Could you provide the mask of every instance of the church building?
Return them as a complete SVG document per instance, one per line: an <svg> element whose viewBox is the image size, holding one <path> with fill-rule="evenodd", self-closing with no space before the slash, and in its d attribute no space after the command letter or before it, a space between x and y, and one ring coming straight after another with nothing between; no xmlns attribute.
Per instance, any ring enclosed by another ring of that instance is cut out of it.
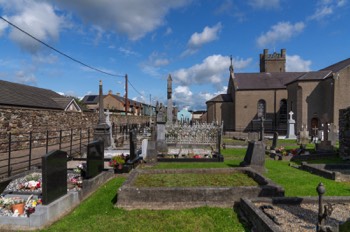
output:
<svg viewBox="0 0 350 232"><path fill-rule="evenodd" d="M286 50L282 49L280 53L275 53L269 54L268 49L264 49L263 54L260 54L260 73L234 73L231 57L230 73L227 92L226 94L221 94L206 102L207 106L207 122L223 122L224 127L224 131L237 131L242 132L255 131L260 128L260 117L264 118L265 131L277 131L281 134L286 134L287 130L287 122L290 117L290 112L294 112L292 116L295 121L295 131L299 131L303 127L307 127L311 135L315 134L316 129L321 128L323 123L333 123L338 129L339 110L350 107L350 58L329 66L318 71L302 72L286 72L285 68L286 64Z"/></svg>

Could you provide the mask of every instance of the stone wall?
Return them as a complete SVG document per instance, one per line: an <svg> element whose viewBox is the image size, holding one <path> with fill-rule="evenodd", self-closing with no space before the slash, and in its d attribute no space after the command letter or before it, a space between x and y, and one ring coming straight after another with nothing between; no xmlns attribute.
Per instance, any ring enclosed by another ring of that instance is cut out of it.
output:
<svg viewBox="0 0 350 232"><path fill-rule="evenodd" d="M339 155L344 158L346 159L350 159L350 106L349 108L340 110L339 113L339 144L340 142L339 151Z"/></svg>
<svg viewBox="0 0 350 232"><path fill-rule="evenodd" d="M66 112L57 110L37 109L12 108L10 107L0 107L0 134L6 133L10 132L14 134L21 133L27 133L31 131L39 132L49 130L49 131L74 129L79 128L91 128L95 127L98 121L98 112ZM125 115L114 115L112 114L110 119L115 125L138 124L143 124L149 122L150 118L145 116L136 116L130 115L126 117Z"/></svg>

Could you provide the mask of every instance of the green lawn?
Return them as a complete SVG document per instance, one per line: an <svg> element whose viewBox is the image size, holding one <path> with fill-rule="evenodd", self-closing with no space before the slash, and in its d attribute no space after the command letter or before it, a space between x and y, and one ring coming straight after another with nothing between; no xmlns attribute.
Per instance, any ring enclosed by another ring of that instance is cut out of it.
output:
<svg viewBox="0 0 350 232"><path fill-rule="evenodd" d="M236 209L228 208L202 207L193 209L181 210L135 210L127 211L122 209L114 208L113 203L119 188L126 179L117 177L100 187L94 194L81 204L71 213L47 229L41 231L250 231L239 221ZM276 161L267 158L265 164L267 171L264 175L275 183L284 187L286 196L317 196L316 187L321 182L325 185L326 191L325 196L350 196L350 183L340 183L329 180L289 166L289 162L285 161ZM153 168L159 169L170 168L210 168L237 167L244 157L245 153L245 149L226 149L221 151L225 157L225 161L221 163L160 163ZM325 162L333 162L339 159L332 160L326 159Z"/></svg>

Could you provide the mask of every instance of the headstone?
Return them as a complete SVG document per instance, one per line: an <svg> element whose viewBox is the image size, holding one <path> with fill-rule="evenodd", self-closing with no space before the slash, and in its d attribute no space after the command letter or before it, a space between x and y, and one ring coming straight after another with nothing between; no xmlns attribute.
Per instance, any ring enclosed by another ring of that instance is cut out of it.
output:
<svg viewBox="0 0 350 232"><path fill-rule="evenodd" d="M98 140L100 141L95 141L87 145L87 158L86 163L87 161L87 168L85 176L85 178L92 178L96 176L102 172L104 168L104 144L102 140Z"/></svg>
<svg viewBox="0 0 350 232"><path fill-rule="evenodd" d="M295 120L293 118L293 114L294 114L291 110L289 113L290 117L288 121L287 133L286 138L291 139L296 139L295 130Z"/></svg>
<svg viewBox="0 0 350 232"><path fill-rule="evenodd" d="M262 173L266 171L264 166L265 162L265 143L262 141L249 141L248 143L248 147L244 159L240 164L240 166L247 167L251 167L256 170Z"/></svg>
<svg viewBox="0 0 350 232"><path fill-rule="evenodd" d="M277 148L278 134L279 136L278 132L275 131L273 134L273 138L271 148L269 149L274 150L275 150L276 146Z"/></svg>
<svg viewBox="0 0 350 232"><path fill-rule="evenodd" d="M256 132L248 132L248 141L258 141L259 137L259 134Z"/></svg>
<svg viewBox="0 0 350 232"><path fill-rule="evenodd" d="M328 123L326 120L323 125L323 139L320 143L316 144L316 150L320 152L333 152L334 148L331 143L332 142L328 140Z"/></svg>
<svg viewBox="0 0 350 232"><path fill-rule="evenodd" d="M130 134L129 138L130 146L130 159L131 161L135 160L135 159L137 155L136 156L137 143L136 132L133 128L133 130L131 130L129 136Z"/></svg>
<svg viewBox="0 0 350 232"><path fill-rule="evenodd" d="M329 127L329 133L328 138L329 136L329 141L330 141L332 146L335 146L338 138L338 135L336 129L336 125L335 127L334 123L331 123Z"/></svg>
<svg viewBox="0 0 350 232"><path fill-rule="evenodd" d="M309 142L309 131L308 131L306 126L304 126L306 127L302 126L302 130L299 133L299 143L303 145L308 144Z"/></svg>
<svg viewBox="0 0 350 232"><path fill-rule="evenodd" d="M142 140L141 149L142 152L141 155L145 161L146 157L147 159L147 153L148 139L144 139Z"/></svg>
<svg viewBox="0 0 350 232"><path fill-rule="evenodd" d="M47 154L42 157L42 201L44 205L47 205L59 198L67 193L67 153L63 151L56 150Z"/></svg>

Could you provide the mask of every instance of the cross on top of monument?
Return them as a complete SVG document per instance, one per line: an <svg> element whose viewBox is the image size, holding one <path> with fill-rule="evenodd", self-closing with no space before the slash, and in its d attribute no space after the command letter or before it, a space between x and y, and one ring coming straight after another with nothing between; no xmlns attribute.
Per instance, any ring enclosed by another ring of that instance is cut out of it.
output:
<svg viewBox="0 0 350 232"><path fill-rule="evenodd" d="M295 114L291 111L289 112L290 118L291 119L293 119L293 114Z"/></svg>

